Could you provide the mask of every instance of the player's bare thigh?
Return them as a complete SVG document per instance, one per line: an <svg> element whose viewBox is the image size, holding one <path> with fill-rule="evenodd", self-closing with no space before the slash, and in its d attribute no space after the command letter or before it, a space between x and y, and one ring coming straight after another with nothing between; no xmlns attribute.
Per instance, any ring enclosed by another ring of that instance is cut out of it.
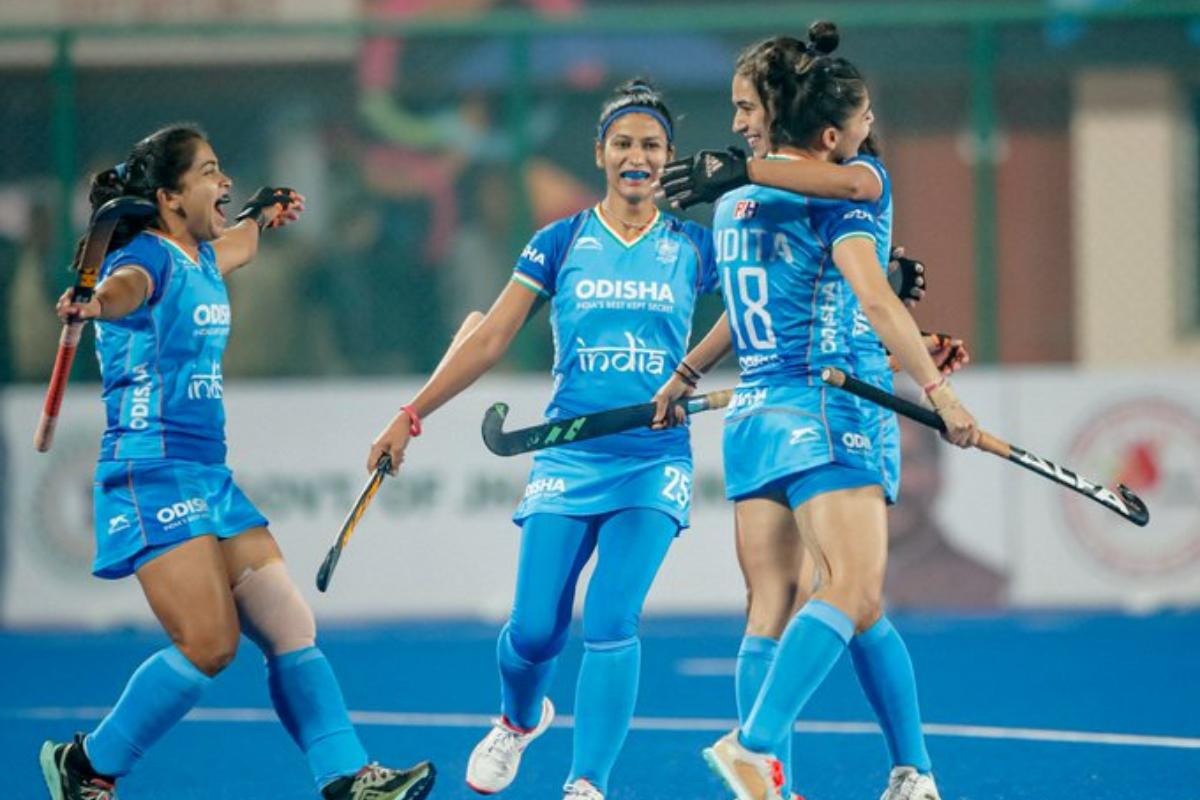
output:
<svg viewBox="0 0 1200 800"><path fill-rule="evenodd" d="M796 524L805 536L819 576L820 587L812 595L830 603L847 613L854 621L858 631L864 630L878 619L882 608L882 591L887 552L886 508L878 484L817 494L796 509Z"/></svg>
<svg viewBox="0 0 1200 800"><path fill-rule="evenodd" d="M230 586L235 585L246 572L257 570L269 563L283 560L283 556L273 536L266 527L259 526L245 531L235 536L221 541L221 549Z"/></svg>
<svg viewBox="0 0 1200 800"><path fill-rule="evenodd" d="M213 676L231 661L236 652L240 630L221 546L214 535L206 535L193 538L143 564L136 573L151 608L172 641L198 669Z"/></svg>
<svg viewBox="0 0 1200 800"><path fill-rule="evenodd" d="M737 555L747 587L747 634L779 639L792 614L796 601L803 558L803 548L794 518L784 496L760 497L737 501L735 505L735 526Z"/></svg>

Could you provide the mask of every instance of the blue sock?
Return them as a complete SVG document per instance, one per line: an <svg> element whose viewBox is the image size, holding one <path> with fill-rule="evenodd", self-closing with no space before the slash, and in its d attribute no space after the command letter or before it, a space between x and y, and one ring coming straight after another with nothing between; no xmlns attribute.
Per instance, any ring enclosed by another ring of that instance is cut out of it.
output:
<svg viewBox="0 0 1200 800"><path fill-rule="evenodd" d="M781 640L774 660L747 722L741 729L740 740L749 749L761 752L771 752L791 729L802 708L839 658L853 632L853 622L844 612L821 600L809 600L790 622Z"/></svg>
<svg viewBox="0 0 1200 800"><path fill-rule="evenodd" d="M542 700L546 694L558 660L556 656L541 662L533 662L520 655L513 646L507 623L499 635L497 646L497 657L501 679L502 711L504 718L514 726L527 730L536 727L541 720Z"/></svg>
<svg viewBox="0 0 1200 800"><path fill-rule="evenodd" d="M747 634L743 639L737 657L735 677L735 689L739 726L745 726L776 654L779 642L772 638ZM784 773L783 795L787 798L791 786L792 768L792 731L790 727L783 740L771 749L782 762Z"/></svg>
<svg viewBox="0 0 1200 800"><path fill-rule="evenodd" d="M143 662L130 678L117 704L85 741L85 751L94 769L102 775L119 776L128 773L136 761L192 708L212 679L201 671L174 645L159 651Z"/></svg>
<svg viewBox="0 0 1200 800"><path fill-rule="evenodd" d="M854 637L849 647L859 682L876 715L885 738L893 766L911 766L924 773L930 772L932 767L922 730L915 678L910 655L902 638L886 617L881 617L872 627Z"/></svg>
<svg viewBox="0 0 1200 800"><path fill-rule="evenodd" d="M342 776L352 775L368 762L367 755L349 719L343 695L329 663L319 648L314 646L267 658L269 692L279 718L295 742L305 754L317 786L321 787Z"/></svg>
<svg viewBox="0 0 1200 800"><path fill-rule="evenodd" d="M607 793L607 785L610 775L627 735L636 703L640 673L641 649L640 640L637 636L617 642L586 643L578 679L575 706L574 752L569 781L584 777L603 793Z"/></svg>

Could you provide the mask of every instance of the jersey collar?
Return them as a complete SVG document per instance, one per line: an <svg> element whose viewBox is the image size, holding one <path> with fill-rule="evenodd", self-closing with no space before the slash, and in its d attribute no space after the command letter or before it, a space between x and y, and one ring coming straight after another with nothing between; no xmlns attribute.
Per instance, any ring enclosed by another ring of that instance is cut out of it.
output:
<svg viewBox="0 0 1200 800"><path fill-rule="evenodd" d="M198 259L192 257L181 244L168 235L158 231L147 229L145 232L157 237L164 243L168 245L194 265L199 266Z"/></svg>
<svg viewBox="0 0 1200 800"><path fill-rule="evenodd" d="M654 216L644 229L632 239L625 239L609 224L599 204L593 207L594 214L600 225L615 239L627 249L635 246L658 226L662 217L661 211L656 207Z"/></svg>

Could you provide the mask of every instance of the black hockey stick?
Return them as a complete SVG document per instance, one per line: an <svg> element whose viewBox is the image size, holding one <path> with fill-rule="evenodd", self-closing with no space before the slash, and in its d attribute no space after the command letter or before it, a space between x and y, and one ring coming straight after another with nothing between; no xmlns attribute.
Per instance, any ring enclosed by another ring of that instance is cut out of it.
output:
<svg viewBox="0 0 1200 800"><path fill-rule="evenodd" d="M131 196L122 196L109 201L98 208L93 214L89 224L79 262L75 265L76 275L73 297L75 303L86 303L91 300L114 232L122 218L145 218L157 214L157 206L148 200ZM35 448L42 453L50 449L57 420L68 382L70 370L79 344L83 326L83 320L70 318L63 326L42 412L35 434Z"/></svg>
<svg viewBox="0 0 1200 800"><path fill-rule="evenodd" d="M391 457L385 452L378 460L374 471L344 521L335 542L328 552L318 571L316 578L316 586L321 593L326 591L343 550L350 538L359 520L365 511L391 467Z"/></svg>
<svg viewBox="0 0 1200 800"><path fill-rule="evenodd" d="M1115 492L1052 462L983 431L978 448L1017 464L1040 476L1065 486L1100 504L1138 526L1146 526L1149 521L1149 512L1145 504L1133 491L1123 484L1119 484ZM945 423L936 412L867 384L835 368L824 368L821 377L826 383L849 392L941 432L945 432Z"/></svg>
<svg viewBox="0 0 1200 800"><path fill-rule="evenodd" d="M504 403L494 403L485 413L482 425L483 440L488 449L496 455L509 456L581 441L649 426L655 417L656 403L648 402L603 411L571 418L554 420L538 425L507 432L501 430L510 407ZM732 388L678 399L674 404L688 415L727 406L733 394Z"/></svg>

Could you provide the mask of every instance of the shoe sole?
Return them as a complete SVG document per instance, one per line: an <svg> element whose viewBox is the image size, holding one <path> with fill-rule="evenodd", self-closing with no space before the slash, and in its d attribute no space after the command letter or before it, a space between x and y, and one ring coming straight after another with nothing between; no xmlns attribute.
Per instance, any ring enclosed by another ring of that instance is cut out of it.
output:
<svg viewBox="0 0 1200 800"><path fill-rule="evenodd" d="M493 790L485 789L477 786L468 779L466 782L469 788L481 795L489 795L496 794L503 789Z"/></svg>
<svg viewBox="0 0 1200 800"><path fill-rule="evenodd" d="M730 791L734 794L736 800L758 800L742 791L740 784L730 773L726 767L711 747L703 749L702 754L711 771L719 777Z"/></svg>
<svg viewBox="0 0 1200 800"><path fill-rule="evenodd" d="M39 760L44 778L52 800L64 800L61 783L61 776L54 757L55 744L49 740L43 743L39 755Z"/></svg>

